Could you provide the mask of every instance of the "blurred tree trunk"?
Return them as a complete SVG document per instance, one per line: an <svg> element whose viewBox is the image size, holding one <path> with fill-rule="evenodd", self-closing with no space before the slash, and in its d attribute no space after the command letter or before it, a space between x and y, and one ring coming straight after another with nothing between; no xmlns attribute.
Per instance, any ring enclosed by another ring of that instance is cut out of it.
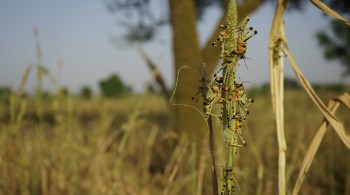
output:
<svg viewBox="0 0 350 195"><path fill-rule="evenodd" d="M200 61L201 57L198 37L196 29L196 14L194 1L188 0L169 0L170 11L170 18L172 26L173 38L173 43L175 75L177 75L178 70L183 66L190 66L197 70L200 66ZM185 133L190 135L190 137L194 139L203 137L207 131L206 130L205 121L197 111L191 108L182 106L177 106L175 109L175 128L181 133ZM178 85L179 86L176 90L175 99L176 102L181 103L191 104L190 99L191 95L196 93L195 89L199 87L199 77L196 77L196 74L190 74L190 72L184 71L181 75ZM199 111L203 108L198 107Z"/></svg>
<svg viewBox="0 0 350 195"><path fill-rule="evenodd" d="M219 61L219 47L214 47L210 44L218 37L219 23L204 48L200 48L198 34L196 30L197 18L196 19L195 0L169 0L170 19L172 27L173 39L174 65L175 69L175 79L179 69L184 66L188 66L193 67L193 70L202 71L202 62L206 63L206 71L210 74L215 68ZM195 109L182 106L176 106L174 111L175 117L175 127L178 132L187 134L194 140L200 139L207 135L207 127L203 117ZM175 95L175 103L184 103L188 105L195 105L191 103L191 97L197 93L200 85L200 72L196 74L192 71L182 71L179 80ZM263 0L248 0L238 7L240 17L245 16L254 11L265 1ZM227 11L225 10L220 23L223 23ZM203 110L202 105L196 105L196 109ZM227 4L227 0L224 3Z"/></svg>

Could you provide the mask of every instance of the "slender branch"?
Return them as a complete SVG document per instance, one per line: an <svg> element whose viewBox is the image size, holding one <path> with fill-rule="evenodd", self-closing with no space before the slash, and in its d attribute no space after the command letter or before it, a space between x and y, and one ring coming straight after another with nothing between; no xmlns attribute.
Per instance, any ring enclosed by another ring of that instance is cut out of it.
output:
<svg viewBox="0 0 350 195"><path fill-rule="evenodd" d="M139 53L146 63L148 67L151 71L153 75L155 80L160 87L163 95L169 100L170 100L170 92L166 86L165 80L163 78L158 69L158 67L149 57L140 46L139 51Z"/></svg>
<svg viewBox="0 0 350 195"><path fill-rule="evenodd" d="M212 163L211 166L212 175L213 189L213 193L214 195L218 195L218 187L216 167L215 152L214 135L212 120L211 116L210 115L207 121L207 123L209 128L209 132L210 150L210 155Z"/></svg>

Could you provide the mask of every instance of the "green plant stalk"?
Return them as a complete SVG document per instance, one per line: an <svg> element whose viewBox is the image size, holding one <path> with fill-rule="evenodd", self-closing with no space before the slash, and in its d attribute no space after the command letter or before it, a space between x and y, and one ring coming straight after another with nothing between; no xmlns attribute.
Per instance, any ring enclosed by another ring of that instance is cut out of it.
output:
<svg viewBox="0 0 350 195"><path fill-rule="evenodd" d="M43 120L42 100L42 82L43 74L41 68L42 70L42 65L38 63L37 66L37 82L36 99L36 107L37 117L38 117L40 122L44 121Z"/></svg>
<svg viewBox="0 0 350 195"><path fill-rule="evenodd" d="M9 100L9 108L10 120L13 125L15 122L16 102L15 98L16 99L15 95L11 94Z"/></svg>
<svg viewBox="0 0 350 195"><path fill-rule="evenodd" d="M41 122L43 121L43 117L42 98L42 86L43 72L43 68L41 62L41 50L39 36L39 32L37 28L35 26L33 29L33 33L35 42L36 56L37 79L36 100L35 105L36 109L36 113L40 123Z"/></svg>
<svg viewBox="0 0 350 195"><path fill-rule="evenodd" d="M228 167L224 170L223 187L223 194L232 194L234 191L234 177L232 171L225 171L232 169L233 165L233 160L235 153L237 142L237 132L232 130L232 125L235 129L235 119L233 119L236 113L236 108L235 101L223 101L223 127L224 133L233 134L232 138L229 140L228 153L228 157L226 165ZM231 0L229 3L228 12L226 22L228 32L228 36L224 46L224 51L232 51L236 50L237 46L237 41L235 36L235 32L237 27L237 7L236 0ZM230 87L230 91L235 89L236 67L237 57L235 56L232 61L224 58L223 64L224 64L223 74L224 84ZM225 92L225 99L228 100L229 98L229 94Z"/></svg>

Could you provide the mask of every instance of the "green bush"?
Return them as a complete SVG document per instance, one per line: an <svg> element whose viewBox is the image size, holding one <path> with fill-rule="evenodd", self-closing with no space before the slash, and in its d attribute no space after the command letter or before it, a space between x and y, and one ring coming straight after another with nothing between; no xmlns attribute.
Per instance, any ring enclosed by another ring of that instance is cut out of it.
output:
<svg viewBox="0 0 350 195"><path fill-rule="evenodd" d="M80 96L87 99L91 98L92 94L92 91L90 87L88 86L83 86L80 90Z"/></svg>
<svg viewBox="0 0 350 195"><path fill-rule="evenodd" d="M119 77L118 75L114 74L104 80L100 81L99 85L100 89L101 92L104 97L120 97L125 95L130 91L129 87L125 86L125 85Z"/></svg>

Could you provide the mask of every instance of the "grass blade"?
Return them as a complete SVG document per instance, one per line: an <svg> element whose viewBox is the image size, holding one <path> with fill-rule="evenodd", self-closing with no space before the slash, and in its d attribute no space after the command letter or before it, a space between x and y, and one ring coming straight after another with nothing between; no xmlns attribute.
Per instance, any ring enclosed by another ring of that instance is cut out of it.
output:
<svg viewBox="0 0 350 195"><path fill-rule="evenodd" d="M350 22L346 19L336 12L320 1L318 0L311 0L309 1L325 13L337 19L350 26Z"/></svg>

